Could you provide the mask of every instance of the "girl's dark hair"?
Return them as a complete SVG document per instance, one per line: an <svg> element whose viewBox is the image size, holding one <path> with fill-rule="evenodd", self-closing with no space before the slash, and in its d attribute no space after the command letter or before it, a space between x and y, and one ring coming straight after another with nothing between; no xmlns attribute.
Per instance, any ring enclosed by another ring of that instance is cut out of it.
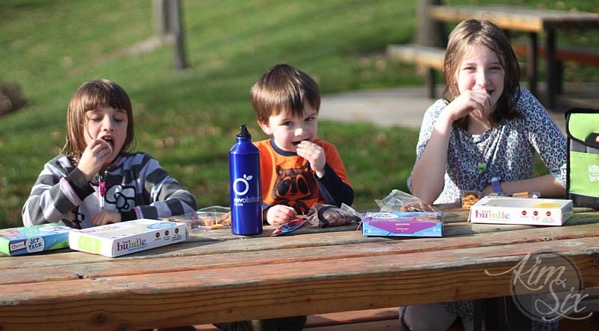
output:
<svg viewBox="0 0 599 331"><path fill-rule="evenodd" d="M505 73L504 78L504 90L497 103L496 109L491 115L491 124L495 124L504 119L513 119L520 116L515 110L520 96L520 68L517 58L505 33L495 24L488 20L469 19L458 24L450 34L444 62L445 86L443 98L450 102L459 96L457 77L459 66L468 48L475 44L484 45L496 54ZM465 116L453 124L466 129L469 125Z"/></svg>
<svg viewBox="0 0 599 331"><path fill-rule="evenodd" d="M134 124L131 103L129 97L123 88L114 82L103 79L88 82L79 87L71 99L67 108L67 127L66 142L62 150L73 162L77 163L86 147L84 135L86 128L85 112L103 108L109 108L125 110L128 118L127 135L123 146L120 152L126 151L131 145L134 139Z"/></svg>
<svg viewBox="0 0 599 331"><path fill-rule="evenodd" d="M307 74L287 64L277 64L269 69L254 85L251 89L250 94L251 101L258 120L263 123L267 123L271 115L276 115L283 111L290 111L293 116L302 116L306 102L318 112L320 107L321 98L319 88L316 82Z"/></svg>

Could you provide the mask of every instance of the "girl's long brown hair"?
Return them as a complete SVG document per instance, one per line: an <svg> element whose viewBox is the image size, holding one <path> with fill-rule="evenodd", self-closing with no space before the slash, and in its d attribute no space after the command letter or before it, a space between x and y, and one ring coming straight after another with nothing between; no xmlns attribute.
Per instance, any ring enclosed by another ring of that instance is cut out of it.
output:
<svg viewBox="0 0 599 331"><path fill-rule="evenodd" d="M134 139L134 123L132 113L132 107L129 97L123 88L114 82L103 79L88 82L79 87L71 99L67 108L67 127L66 142L61 152L68 156L76 165L86 147L84 135L86 128L86 112L102 108L109 108L125 110L128 117L128 124L125 142L120 152L126 151L131 145Z"/></svg>
<svg viewBox="0 0 599 331"><path fill-rule="evenodd" d="M461 62L466 50L474 44L484 45L496 54L505 73L504 84L504 90L497 103L496 109L491 115L490 121L493 125L504 119L513 119L520 116L515 110L520 96L520 68L517 58L505 33L496 25L488 20L469 19L460 23L450 34L444 62L445 86L443 98L450 102L460 95L457 82L457 73ZM464 117L453 124L468 130L467 117Z"/></svg>

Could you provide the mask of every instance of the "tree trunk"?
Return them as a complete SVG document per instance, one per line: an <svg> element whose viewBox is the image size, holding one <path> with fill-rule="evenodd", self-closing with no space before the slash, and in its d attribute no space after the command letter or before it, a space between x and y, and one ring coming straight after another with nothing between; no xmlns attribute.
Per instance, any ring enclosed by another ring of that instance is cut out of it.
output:
<svg viewBox="0 0 599 331"><path fill-rule="evenodd" d="M186 51L185 42L182 19L182 11L181 0L169 0L168 3L169 12L170 30L174 37L174 45L175 51L174 60L176 70L181 70L189 67L186 57Z"/></svg>
<svg viewBox="0 0 599 331"><path fill-rule="evenodd" d="M428 17L427 8L430 5L441 5L442 0L419 0L418 2L416 30L415 37L415 43L421 45L439 47L446 47L447 41L445 30L442 22L435 21Z"/></svg>
<svg viewBox="0 0 599 331"><path fill-rule="evenodd" d="M170 34L170 28L168 8L167 4L167 0L153 0L154 11L155 19L155 34L158 39L163 40L167 39Z"/></svg>

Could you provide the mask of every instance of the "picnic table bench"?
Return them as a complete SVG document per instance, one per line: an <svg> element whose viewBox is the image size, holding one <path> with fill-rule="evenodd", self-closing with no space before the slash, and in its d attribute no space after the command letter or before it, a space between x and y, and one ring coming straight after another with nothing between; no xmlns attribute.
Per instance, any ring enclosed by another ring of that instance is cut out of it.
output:
<svg viewBox="0 0 599 331"><path fill-rule="evenodd" d="M414 44L408 45L388 45L386 52L387 56L393 59L409 63L414 63L423 67L426 72L426 76L425 81L428 97L432 99L436 97L436 71L443 72L445 49L438 47L425 46Z"/></svg>

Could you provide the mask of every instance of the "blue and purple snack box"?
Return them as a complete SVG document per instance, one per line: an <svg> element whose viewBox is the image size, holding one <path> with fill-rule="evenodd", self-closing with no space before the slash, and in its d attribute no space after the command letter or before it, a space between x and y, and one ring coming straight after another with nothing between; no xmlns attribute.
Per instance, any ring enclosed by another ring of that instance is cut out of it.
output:
<svg viewBox="0 0 599 331"><path fill-rule="evenodd" d="M413 237L442 237L443 231L443 212L367 212L364 217L362 224L363 230L363 235L368 236L390 236Z"/></svg>
<svg viewBox="0 0 599 331"><path fill-rule="evenodd" d="M64 248L68 248L68 234L71 228L57 223L49 223L27 227L20 227L0 229L0 252L10 256L35 253L44 251Z"/></svg>

